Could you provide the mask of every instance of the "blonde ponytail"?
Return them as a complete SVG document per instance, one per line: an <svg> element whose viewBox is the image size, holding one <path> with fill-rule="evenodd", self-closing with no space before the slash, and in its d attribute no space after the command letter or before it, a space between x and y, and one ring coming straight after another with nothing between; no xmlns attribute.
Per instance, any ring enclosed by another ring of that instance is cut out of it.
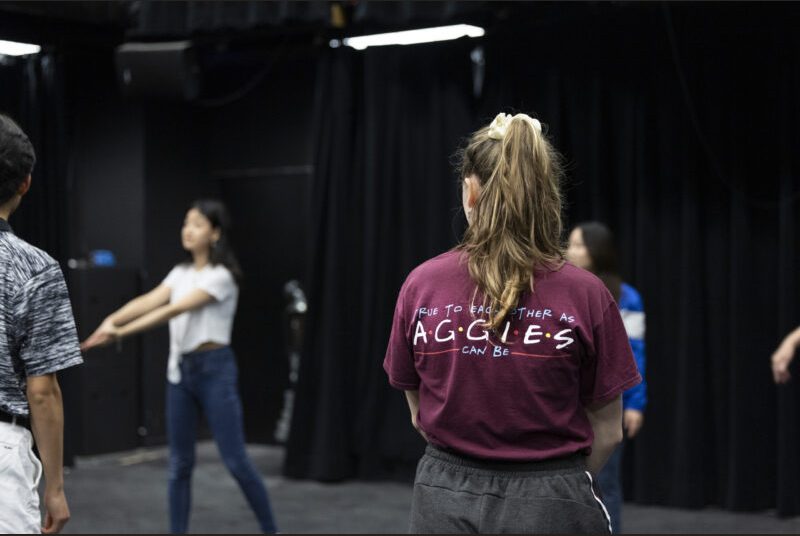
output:
<svg viewBox="0 0 800 536"><path fill-rule="evenodd" d="M518 114L512 117L500 113L491 124L475 132L461 153L460 177L477 176L481 186L480 195L473 209L471 223L458 247L467 254L469 271L488 307L487 327L496 331L511 311L516 308L522 292L533 287L533 271L536 266L559 266L563 261L560 181L562 172L560 156L544 136L538 121L524 114Z"/></svg>

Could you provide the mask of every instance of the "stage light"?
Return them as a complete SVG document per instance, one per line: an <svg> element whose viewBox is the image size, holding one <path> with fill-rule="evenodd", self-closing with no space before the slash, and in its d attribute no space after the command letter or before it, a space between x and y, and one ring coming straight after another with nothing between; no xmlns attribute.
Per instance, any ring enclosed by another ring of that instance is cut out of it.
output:
<svg viewBox="0 0 800 536"><path fill-rule="evenodd" d="M483 36L485 32L483 28L464 24L427 28L404 31L343 38L341 44L360 50L373 46L398 45L406 45L449 40L457 39L466 36L474 38Z"/></svg>
<svg viewBox="0 0 800 536"><path fill-rule="evenodd" d="M39 45L10 41L0 40L0 55L17 56L36 54L40 52L41 48Z"/></svg>

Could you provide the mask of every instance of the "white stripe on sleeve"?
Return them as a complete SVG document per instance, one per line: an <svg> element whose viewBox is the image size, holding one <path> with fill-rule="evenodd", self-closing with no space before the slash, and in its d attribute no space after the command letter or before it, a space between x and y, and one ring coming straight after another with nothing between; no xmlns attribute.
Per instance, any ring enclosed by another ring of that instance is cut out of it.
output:
<svg viewBox="0 0 800 536"><path fill-rule="evenodd" d="M645 336L645 313L640 311L632 311L624 309L620 311L627 334L629 338L643 340Z"/></svg>

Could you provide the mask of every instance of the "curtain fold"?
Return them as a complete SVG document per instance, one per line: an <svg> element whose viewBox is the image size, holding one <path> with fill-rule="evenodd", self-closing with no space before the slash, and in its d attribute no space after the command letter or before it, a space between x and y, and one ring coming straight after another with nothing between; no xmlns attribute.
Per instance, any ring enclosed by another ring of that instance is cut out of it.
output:
<svg viewBox="0 0 800 536"><path fill-rule="evenodd" d="M636 502L684 507L715 505L734 510L777 508L780 515L800 515L798 450L800 403L796 385L775 388L768 360L781 337L800 322L798 240L800 200L798 169L798 39L777 7L765 13L762 26L751 27L737 10L718 11L714 32L696 22L689 10L662 6L643 17L588 20L525 31L524 21L511 21L505 30L482 41L486 66L483 97L472 97L471 43L329 52L320 63L317 146L308 341L285 473L326 480L359 477L411 476L422 445L411 429L403 396L388 389L381 364L397 290L411 267L456 243L464 221L455 217L460 198L446 161L462 137L500 111L527 111L540 117L567 160L566 221L601 219L616 231L625 279L642 291L648 318L647 342L650 403L642 434L626 448L626 496Z"/></svg>
<svg viewBox="0 0 800 536"><path fill-rule="evenodd" d="M0 109L17 121L30 138L36 151L37 161L34 169L32 186L23 203L11 220L16 234L45 251L64 264L69 254L69 240L70 194L68 117L66 108L62 58L56 53L41 53L36 55L13 59L6 65L0 66Z"/></svg>
<svg viewBox="0 0 800 536"><path fill-rule="evenodd" d="M551 130L557 147L566 154L569 169L566 215L572 225L586 219L604 220L617 233L624 277L642 292L647 314L648 385L650 402L641 436L626 447L626 497L637 502L684 507L719 506L734 510L778 509L780 515L798 515L797 406L796 384L777 388L772 382L768 359L782 337L800 323L797 231L800 227L800 179L797 175L798 40L787 25L765 14L763 29L749 29L747 39L741 39L740 20L719 22L719 30L691 26L692 13L666 9L647 23L629 29L648 34L638 48L620 52L632 35L608 32L601 23L536 35L523 47L511 38L487 44L487 96L483 104L484 116L503 106L536 111ZM545 48L556 53L538 58L530 69L517 69L530 56L528 50Z"/></svg>
<svg viewBox="0 0 800 536"><path fill-rule="evenodd" d="M360 53L347 49L330 50L320 61L316 107L316 169L312 191L312 229L307 339L285 469L286 475L331 480L355 476L407 478L424 445L411 427L403 394L388 387L382 365L396 297L405 276L416 264L455 245L464 221L459 220L457 186L448 158L471 127L471 42L460 42L423 46L411 54L401 47L376 48Z"/></svg>

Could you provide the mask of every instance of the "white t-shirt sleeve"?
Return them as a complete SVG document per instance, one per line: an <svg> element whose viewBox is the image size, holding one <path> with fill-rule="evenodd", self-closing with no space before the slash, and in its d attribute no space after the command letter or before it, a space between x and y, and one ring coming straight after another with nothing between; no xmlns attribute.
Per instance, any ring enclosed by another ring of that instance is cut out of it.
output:
<svg viewBox="0 0 800 536"><path fill-rule="evenodd" d="M197 288L206 292L218 301L223 301L233 293L236 289L236 283L230 271L226 268L218 265L204 273L198 282Z"/></svg>
<svg viewBox="0 0 800 536"><path fill-rule="evenodd" d="M168 274L162 282L161 284L173 289L177 280L180 278L182 270L180 266L175 266Z"/></svg>

